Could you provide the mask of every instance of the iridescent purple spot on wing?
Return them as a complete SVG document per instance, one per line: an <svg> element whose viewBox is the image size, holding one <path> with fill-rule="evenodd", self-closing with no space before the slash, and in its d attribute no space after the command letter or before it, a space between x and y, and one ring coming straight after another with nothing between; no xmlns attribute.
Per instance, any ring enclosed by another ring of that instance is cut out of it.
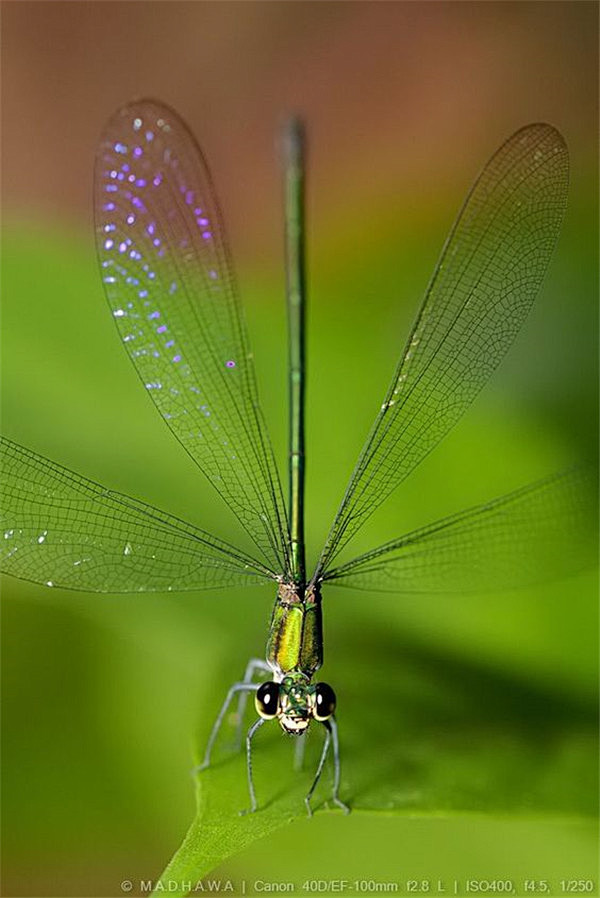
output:
<svg viewBox="0 0 600 898"><path fill-rule="evenodd" d="M107 297L125 348L162 417L226 502L259 548L266 563L279 572L286 569L288 550L287 524L280 484L269 440L258 405L254 373L230 264L221 217L206 163L184 123L171 110L151 100L125 106L107 124L99 151L96 170L96 215L99 254Z"/></svg>

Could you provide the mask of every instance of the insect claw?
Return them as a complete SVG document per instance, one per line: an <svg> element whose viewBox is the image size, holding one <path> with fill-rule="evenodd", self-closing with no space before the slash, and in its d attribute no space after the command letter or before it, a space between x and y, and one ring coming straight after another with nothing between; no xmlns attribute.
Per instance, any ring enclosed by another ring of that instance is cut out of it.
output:
<svg viewBox="0 0 600 898"><path fill-rule="evenodd" d="M245 816L256 812L257 810L257 805L255 805L248 809L243 809L239 811L239 816Z"/></svg>
<svg viewBox="0 0 600 898"><path fill-rule="evenodd" d="M307 796L305 799L305 805L307 810L307 814L310 819L313 815L313 812L310 803L310 798Z"/></svg>

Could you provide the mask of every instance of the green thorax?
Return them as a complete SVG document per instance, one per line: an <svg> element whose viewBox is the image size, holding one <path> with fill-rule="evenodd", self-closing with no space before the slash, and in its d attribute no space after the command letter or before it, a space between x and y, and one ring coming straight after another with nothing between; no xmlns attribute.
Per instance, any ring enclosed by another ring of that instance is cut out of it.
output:
<svg viewBox="0 0 600 898"><path fill-rule="evenodd" d="M312 584L300 595L295 585L281 583L278 590L277 599L273 610L266 653L266 660L276 673L283 675L297 670L309 679L323 664L321 596L317 586Z"/></svg>

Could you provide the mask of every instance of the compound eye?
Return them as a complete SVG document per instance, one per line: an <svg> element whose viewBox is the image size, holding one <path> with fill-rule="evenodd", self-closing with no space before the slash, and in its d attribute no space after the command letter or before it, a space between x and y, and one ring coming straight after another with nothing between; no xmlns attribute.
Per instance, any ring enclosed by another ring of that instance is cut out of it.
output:
<svg viewBox="0 0 600 898"><path fill-rule="evenodd" d="M255 694L255 708L262 719L272 719L276 717L278 710L280 688L278 683L270 681L261 684Z"/></svg>
<svg viewBox="0 0 600 898"><path fill-rule="evenodd" d="M316 684L315 689L315 703L314 718L318 721L324 721L330 718L334 713L336 705L336 697L333 689L326 683L321 682Z"/></svg>

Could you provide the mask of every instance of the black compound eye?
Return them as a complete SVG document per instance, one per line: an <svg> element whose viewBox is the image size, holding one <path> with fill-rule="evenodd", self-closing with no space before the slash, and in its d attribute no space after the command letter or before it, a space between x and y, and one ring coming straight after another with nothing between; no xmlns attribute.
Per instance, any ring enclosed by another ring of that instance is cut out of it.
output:
<svg viewBox="0 0 600 898"><path fill-rule="evenodd" d="M318 721L324 721L330 718L334 713L336 705L336 697L333 689L328 684L320 682L315 685L315 705L314 718Z"/></svg>
<svg viewBox="0 0 600 898"><path fill-rule="evenodd" d="M255 706L258 713L263 719L272 719L277 715L278 709L280 685L274 682L271 681L261 684L255 694Z"/></svg>

